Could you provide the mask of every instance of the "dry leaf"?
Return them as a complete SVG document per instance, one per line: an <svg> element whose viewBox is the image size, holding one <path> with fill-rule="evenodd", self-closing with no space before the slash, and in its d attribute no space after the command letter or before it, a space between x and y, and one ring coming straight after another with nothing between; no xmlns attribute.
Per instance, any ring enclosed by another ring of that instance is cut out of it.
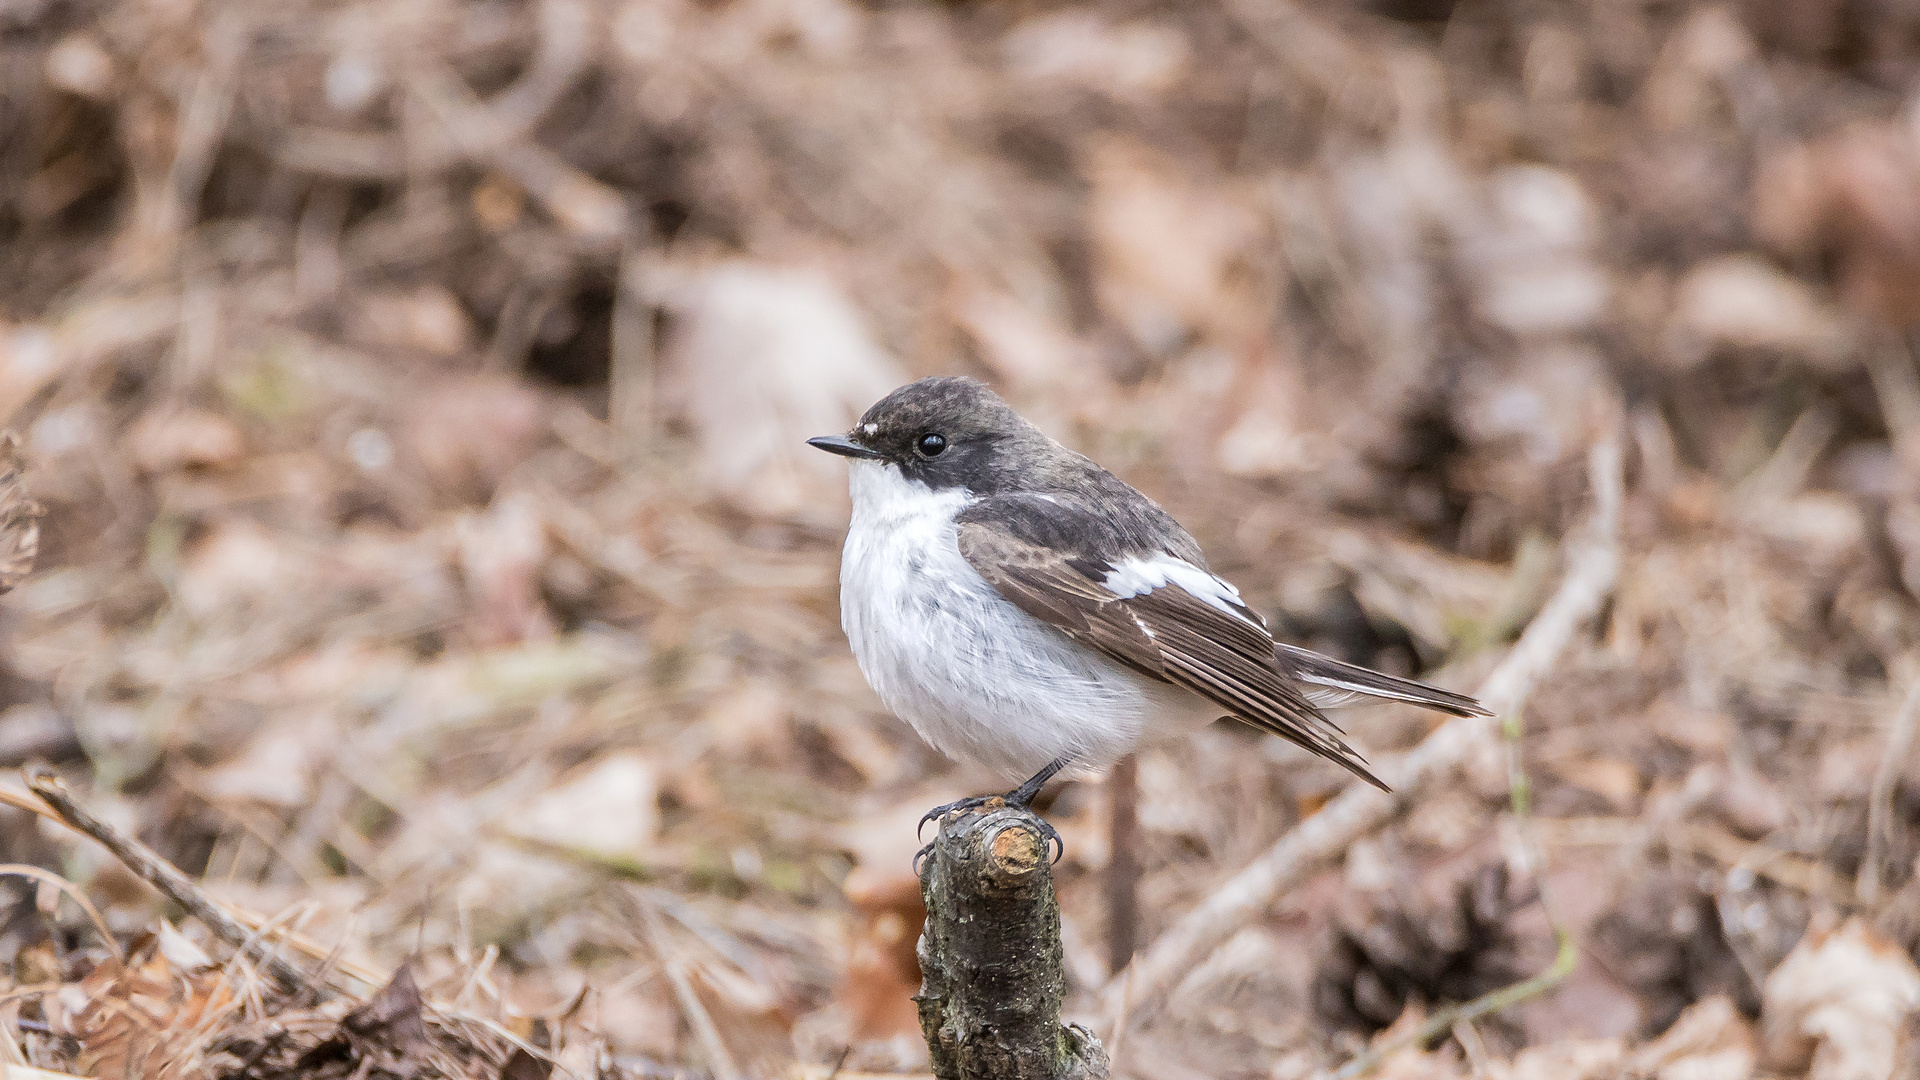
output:
<svg viewBox="0 0 1920 1080"><path fill-rule="evenodd" d="M1839 263L1842 297L1851 309L1903 326L1920 314L1920 211L1916 211L1916 191L1920 191L1920 142L1909 123L1903 122L1857 125L1815 143L1782 149L1764 161L1754 185L1754 227L1757 234L1775 248L1795 256L1833 254Z"/></svg>
<svg viewBox="0 0 1920 1080"><path fill-rule="evenodd" d="M1633 1056L1633 1073L1663 1080L1747 1080L1755 1070L1756 1052L1754 1034L1731 1000L1722 995L1715 995L1691 1005L1659 1038L1639 1049Z"/></svg>
<svg viewBox="0 0 1920 1080"><path fill-rule="evenodd" d="M1599 795L1607 801L1615 812L1631 813L1636 809L1642 786L1641 770L1632 762L1618 757L1596 756L1555 765L1565 782Z"/></svg>
<svg viewBox="0 0 1920 1080"><path fill-rule="evenodd" d="M108 959L78 983L68 983L50 1016L58 1031L75 1039L81 1048L76 1060L81 1073L93 1076L140 1076L157 1074L162 1066L178 1058L193 1040L196 1025L234 1005L236 988L219 970L197 963L205 957L194 950L186 954L192 967L180 967L170 958L183 952L178 942L169 945L163 933L144 934L129 947L126 963Z"/></svg>
<svg viewBox="0 0 1920 1080"><path fill-rule="evenodd" d="M220 803L249 802L286 809L302 807L311 797L313 776L320 763L309 727L271 728L255 738L239 756L203 774L197 787L203 796Z"/></svg>
<svg viewBox="0 0 1920 1080"><path fill-rule="evenodd" d="M1248 386L1231 397L1231 420L1215 449L1220 468L1233 475L1251 477L1277 477L1307 471L1319 466L1328 453L1323 436L1302 420L1313 399L1297 365L1281 354L1264 357Z"/></svg>
<svg viewBox="0 0 1920 1080"><path fill-rule="evenodd" d="M1920 970L1901 948L1880 938L1857 916L1836 930L1813 927L1789 956L1769 975L1763 988L1762 1023L1765 1057L1771 1068L1792 1072L1807 1070L1808 1080L1892 1080L1908 1063L1902 1061L1905 1026L1920 1004Z"/></svg>
<svg viewBox="0 0 1920 1080"><path fill-rule="evenodd" d="M844 890L859 917L847 960L847 972L838 998L849 1015L855 1039L876 1040L918 1033L918 1012L911 998L919 991L921 974L915 949L926 914L919 879L912 873L911 860L894 859L891 865L862 863L848 878ZM888 858L905 854L888 850ZM886 820L895 821L897 816L888 814Z"/></svg>
<svg viewBox="0 0 1920 1080"><path fill-rule="evenodd" d="M245 440L238 427L219 414L200 409L178 409L162 407L141 417L127 432L126 444L135 465L147 474L159 474L183 468L227 466L238 460L245 452Z"/></svg>
<svg viewBox="0 0 1920 1080"><path fill-rule="evenodd" d="M1526 1048L1515 1055L1511 1063L1495 1072L1499 1080L1600 1080L1616 1076L1627 1051L1620 1039L1566 1039L1543 1046Z"/></svg>
<svg viewBox="0 0 1920 1080"><path fill-rule="evenodd" d="M500 1069L498 1080L548 1080L555 1069L552 1061L531 1054L525 1048L516 1047L512 1055Z"/></svg>
<svg viewBox="0 0 1920 1080"><path fill-rule="evenodd" d="M390 347L414 350L450 358L472 348L473 332L467 314L453 294L442 286L429 285L404 293L374 293L361 298L357 325L376 343Z"/></svg>
<svg viewBox="0 0 1920 1080"><path fill-rule="evenodd" d="M285 597L289 585L306 579L307 560L288 540L245 518L229 518L199 539L182 555L174 587L182 608L197 617L211 619L220 615L261 608Z"/></svg>
<svg viewBox="0 0 1920 1080"><path fill-rule="evenodd" d="M522 492L502 496L483 513L462 515L454 524L459 564L473 604L472 626L476 643L487 647L553 639L557 627L540 594L541 576L549 555L548 534L537 500Z"/></svg>
<svg viewBox="0 0 1920 1080"><path fill-rule="evenodd" d="M1232 347L1264 327L1270 313L1261 306L1256 269L1264 231L1262 218L1246 205L1239 192L1222 184L1208 185L1155 151L1134 143L1115 141L1099 145L1088 163L1093 185L1089 222L1097 258L1097 289L1102 306L1151 355L1166 355L1196 332Z"/></svg>
<svg viewBox="0 0 1920 1080"><path fill-rule="evenodd" d="M561 848L623 862L638 862L648 857L659 828L656 772L652 762L639 754L610 754L566 777L563 782L537 797L511 820L508 828L514 835Z"/></svg>
<svg viewBox="0 0 1920 1080"><path fill-rule="evenodd" d="M418 395L416 409L397 430L398 440L423 467L430 482L440 491L467 497L484 497L512 469L530 454L546 429L546 407L541 395L523 381L486 376L449 378Z"/></svg>
<svg viewBox="0 0 1920 1080"><path fill-rule="evenodd" d="M846 431L867 407L907 379L898 365L874 340L863 315L837 283L822 273L731 261L664 288L674 324L661 355L661 394L668 412L684 419L694 435L699 466L711 486L749 510L772 516L823 516L845 501L845 464L804 445L809 437Z"/></svg>
<svg viewBox="0 0 1920 1080"><path fill-rule="evenodd" d="M1677 286L1669 331L1674 337L1664 354L1671 362L1687 365L1700 361L1712 347L1767 348L1829 365L1846 357L1853 343L1844 321L1803 283L1753 255L1740 254L1714 258L1691 268Z"/></svg>
<svg viewBox="0 0 1920 1080"><path fill-rule="evenodd" d="M782 755L791 744L792 702L777 685L766 679L748 679L713 697L702 718L702 724L717 750L730 754Z"/></svg>
<svg viewBox="0 0 1920 1080"><path fill-rule="evenodd" d="M1006 387L1028 392L1065 390L1079 397L1106 389L1104 375L1085 347L1068 329L1012 296L982 289L971 289L960 295L954 306L955 321L972 337L982 359Z"/></svg>
<svg viewBox="0 0 1920 1080"><path fill-rule="evenodd" d="M104 101L110 97L116 80L113 58L92 35L82 32L74 32L61 39L47 52L45 66L48 82L53 86L93 101Z"/></svg>
<svg viewBox="0 0 1920 1080"><path fill-rule="evenodd" d="M1486 227L1473 233L1463 247L1463 257L1479 283L1476 308L1487 321L1516 333L1533 334L1576 330L1593 324L1605 311L1612 289L1611 279L1591 253L1596 212L1580 181L1570 174L1536 165L1504 167L1487 181L1491 213Z"/></svg>
<svg viewBox="0 0 1920 1080"><path fill-rule="evenodd" d="M393 1073L410 1076L418 1067L410 1059L427 1043L428 1033L423 1013L424 1002L408 964L402 964L387 985L366 1002L344 1016L340 1022L340 1032L357 1057Z"/></svg>

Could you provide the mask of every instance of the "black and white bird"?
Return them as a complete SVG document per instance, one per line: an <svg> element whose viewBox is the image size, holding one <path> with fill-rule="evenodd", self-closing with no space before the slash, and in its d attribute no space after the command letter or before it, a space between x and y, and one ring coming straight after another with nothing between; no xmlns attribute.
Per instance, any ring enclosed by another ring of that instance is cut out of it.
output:
<svg viewBox="0 0 1920 1080"><path fill-rule="evenodd" d="M940 753L1026 782L1000 798L1023 809L1059 771L1102 769L1152 737L1216 718L1222 711L1338 763L1378 788L1386 789L1315 703L1357 695L1412 703L1456 715L1486 715L1475 699L1277 642L1232 584L1213 574L1194 538L1156 503L1097 464L1046 436L981 383L967 378L935 376L899 388L871 407L848 434L811 438L810 445L851 459L852 517L841 568L841 621L861 670L884 704ZM935 816L985 797L938 808Z"/></svg>

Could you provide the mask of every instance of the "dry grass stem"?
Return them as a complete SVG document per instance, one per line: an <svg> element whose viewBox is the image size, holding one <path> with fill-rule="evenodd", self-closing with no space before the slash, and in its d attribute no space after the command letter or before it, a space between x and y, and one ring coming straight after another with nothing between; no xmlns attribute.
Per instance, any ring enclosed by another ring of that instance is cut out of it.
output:
<svg viewBox="0 0 1920 1080"><path fill-rule="evenodd" d="M73 798L62 779L48 769L29 769L23 776L29 788L57 813L65 824L99 842L134 873L206 925L228 945L257 961L284 993L304 995L316 1001L328 997L331 991L312 981L306 972L266 948L260 941L266 927L251 931L211 899L179 870L146 847L91 814Z"/></svg>

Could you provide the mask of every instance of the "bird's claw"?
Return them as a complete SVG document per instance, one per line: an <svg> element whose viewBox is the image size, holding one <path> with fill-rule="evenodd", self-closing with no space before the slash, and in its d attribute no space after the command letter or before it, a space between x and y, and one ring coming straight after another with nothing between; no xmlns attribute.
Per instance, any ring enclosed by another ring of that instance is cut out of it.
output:
<svg viewBox="0 0 1920 1080"><path fill-rule="evenodd" d="M916 828L916 839L924 836L924 826L931 821L943 820L948 814L960 811L971 810L996 804L1006 805L1008 801L1004 795L990 795L969 797L935 807L922 816ZM1050 864L1057 864L1064 855L1064 841L1056 829L1044 819L1034 814L1043 841L1051 852ZM919 876L921 864L933 850L937 840L929 842L915 854L912 865L914 876Z"/></svg>
<svg viewBox="0 0 1920 1080"><path fill-rule="evenodd" d="M916 839L924 835L924 826L929 822L941 819L953 812L976 809L995 802L1004 802L1004 796L996 795L968 797L935 807L922 816L916 828Z"/></svg>
<svg viewBox="0 0 1920 1080"><path fill-rule="evenodd" d="M1036 815L1034 819L1038 824L1041 836L1046 846L1052 849L1050 864L1057 864L1064 855L1064 841L1055 828L1049 823Z"/></svg>

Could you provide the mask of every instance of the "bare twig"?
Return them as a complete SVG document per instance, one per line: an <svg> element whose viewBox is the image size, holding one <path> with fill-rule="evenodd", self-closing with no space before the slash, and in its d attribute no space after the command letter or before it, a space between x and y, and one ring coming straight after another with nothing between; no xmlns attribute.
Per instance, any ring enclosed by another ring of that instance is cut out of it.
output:
<svg viewBox="0 0 1920 1080"><path fill-rule="evenodd" d="M237 15L229 14L216 20L205 32L205 62L179 122L175 153L164 183L149 207L153 217L148 226L158 235L176 235L192 225L197 207L213 168L215 154L227 128L236 91L238 67L246 49L249 30Z"/></svg>
<svg viewBox="0 0 1920 1080"><path fill-rule="evenodd" d="M1337 857L1357 838L1383 824L1495 737L1494 717L1450 719L1415 748L1380 770L1396 790L1390 795L1357 783L1290 832L1171 928L1131 965L1136 1016L1150 1015L1164 1004L1174 987L1232 935L1270 909L1279 898L1315 868ZM1549 672L1578 629L1599 612L1616 579L1619 565L1618 540L1622 486L1620 444L1610 438L1594 447L1589 464L1596 505L1584 538L1572 546L1562 584L1507 655L1480 687L1478 698L1496 715L1510 714L1522 706L1539 680ZM1118 1015L1116 984L1106 990L1106 1013Z"/></svg>
<svg viewBox="0 0 1920 1080"><path fill-rule="evenodd" d="M29 767L23 775L30 789L50 806L65 824L89 836L112 852L127 868L198 919L227 944L256 960L285 993L304 995L316 1000L330 996L326 988L312 981L305 972L285 959L205 894L180 870L138 841L129 838L82 807L57 775L43 767Z"/></svg>
<svg viewBox="0 0 1920 1080"><path fill-rule="evenodd" d="M1225 6L1228 15L1278 60L1280 72L1327 99L1329 106L1358 123L1375 124L1391 117L1392 104L1375 51L1363 47L1324 18L1315 6L1269 0L1231 0Z"/></svg>
<svg viewBox="0 0 1920 1080"><path fill-rule="evenodd" d="M1119 976L1118 1004L1117 1011L1109 1022L1111 1038L1108 1048L1109 1067L1117 1075L1124 1075L1120 1068L1126 1033L1129 1023L1132 1001L1131 982L1134 974L1130 967Z"/></svg>
<svg viewBox="0 0 1920 1080"><path fill-rule="evenodd" d="M1664 844L1672 853L1697 855L1730 867L1740 867L1780 885L1833 904L1846 903L1845 891L1828 868L1816 861L1740 838L1718 826L1701 822L1680 822L1671 811L1660 814L1660 820L1651 827L1642 819L1619 817L1586 817L1538 820L1532 824L1535 832L1547 847L1618 847L1623 854L1615 858L1615 865L1624 867L1641 858L1647 845ZM1677 809L1685 812L1698 804L1686 800Z"/></svg>
<svg viewBox="0 0 1920 1080"><path fill-rule="evenodd" d="M73 1074L63 1073L20 1064L8 1064L2 1071L7 1080L83 1080Z"/></svg>
<svg viewBox="0 0 1920 1080"><path fill-rule="evenodd" d="M625 202L616 191L578 169L531 138L506 139L495 133L489 116L454 72L430 66L410 84L429 114L443 127L450 142L473 160L502 170L544 206L571 233L595 244L614 244L626 233L629 223Z"/></svg>
<svg viewBox="0 0 1920 1080"><path fill-rule="evenodd" d="M4 788L0 788L0 805L6 805L26 812L35 814L47 820L64 825L64 821L40 800L30 795L23 794Z"/></svg>

